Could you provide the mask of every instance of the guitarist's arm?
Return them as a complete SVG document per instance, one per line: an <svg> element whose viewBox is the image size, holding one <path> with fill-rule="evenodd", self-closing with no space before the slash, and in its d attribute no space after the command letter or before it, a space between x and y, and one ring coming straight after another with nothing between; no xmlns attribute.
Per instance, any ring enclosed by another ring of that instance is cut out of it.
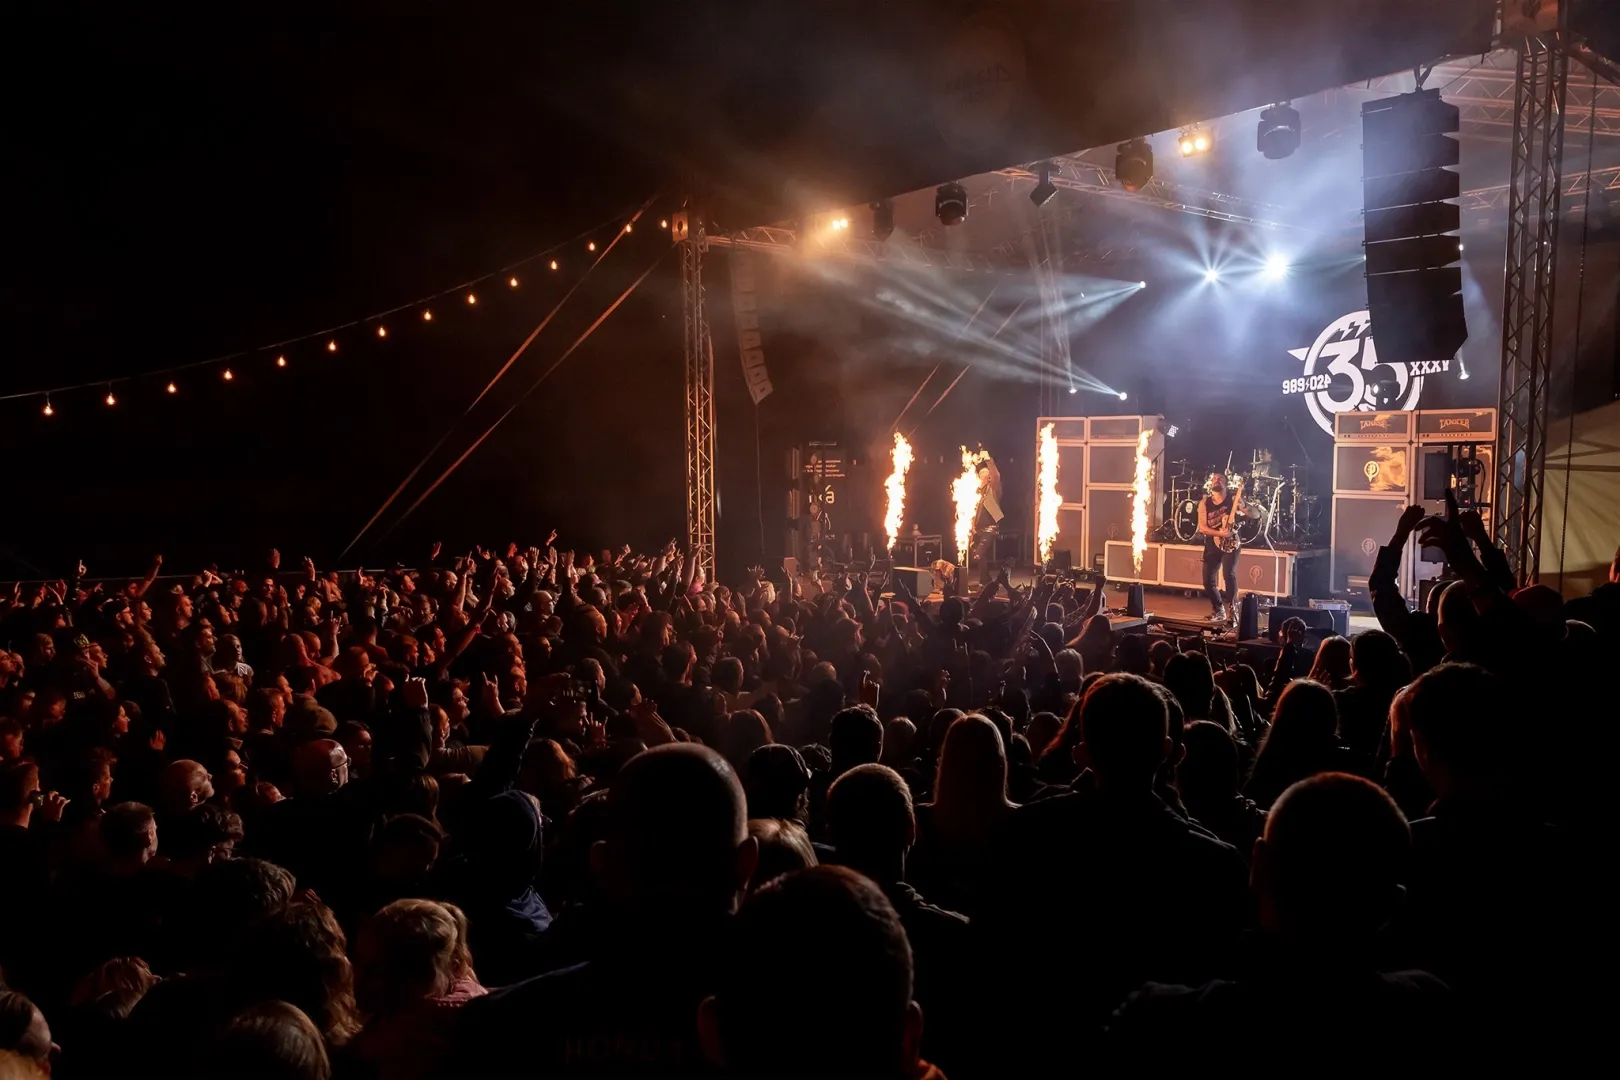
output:
<svg viewBox="0 0 1620 1080"><path fill-rule="evenodd" d="M1210 527L1207 523L1209 518L1208 511L1208 496L1200 500L1197 511L1197 532L1201 535L1218 538L1222 535L1221 531Z"/></svg>

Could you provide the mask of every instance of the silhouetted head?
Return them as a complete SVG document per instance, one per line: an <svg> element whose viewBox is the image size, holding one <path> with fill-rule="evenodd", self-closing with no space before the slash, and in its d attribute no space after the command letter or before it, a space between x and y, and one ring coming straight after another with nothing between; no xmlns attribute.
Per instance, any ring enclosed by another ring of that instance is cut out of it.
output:
<svg viewBox="0 0 1620 1080"><path fill-rule="evenodd" d="M1086 692L1079 706L1081 740L1076 753L1078 763L1091 769L1103 789L1150 789L1156 773L1168 758L1173 745L1168 732L1168 709L1156 686L1140 676L1118 673L1100 677Z"/></svg>
<svg viewBox="0 0 1620 1080"><path fill-rule="evenodd" d="M877 763L852 768L837 779L829 789L826 806L827 828L840 863L864 874L883 885L898 882L903 875L905 858L917 835L911 792L904 779L892 769Z"/></svg>
<svg viewBox="0 0 1620 1080"><path fill-rule="evenodd" d="M1403 815L1388 794L1369 781L1343 773L1323 773L1291 785L1278 799L1270 811L1263 836L1254 845L1251 882L1260 904L1262 925L1269 931L1350 944L1367 938L1385 924L1404 899L1402 879L1410 848L1410 831Z"/></svg>
<svg viewBox="0 0 1620 1080"><path fill-rule="evenodd" d="M717 753L696 744L675 743L636 754L616 775L609 793L606 836L593 847L591 864L612 897L623 906L675 909L697 913L730 913L757 863L757 846L748 834L744 796L734 771Z"/></svg>
<svg viewBox="0 0 1620 1080"><path fill-rule="evenodd" d="M735 1075L909 1077L916 1074L922 1024L921 1012L912 1000L912 952L897 913L876 885L848 868L826 866L786 875L752 895L739 913L733 950L713 996L704 1001L699 1014L700 1035L710 1060Z"/></svg>

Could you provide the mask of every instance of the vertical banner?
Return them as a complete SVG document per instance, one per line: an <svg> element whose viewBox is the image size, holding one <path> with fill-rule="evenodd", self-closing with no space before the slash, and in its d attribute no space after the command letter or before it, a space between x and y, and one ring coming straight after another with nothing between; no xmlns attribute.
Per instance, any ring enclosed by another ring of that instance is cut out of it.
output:
<svg viewBox="0 0 1620 1080"><path fill-rule="evenodd" d="M752 253L734 248L730 253L730 267L736 332L743 371L751 397L757 407L773 390L763 356L757 292Z"/></svg>

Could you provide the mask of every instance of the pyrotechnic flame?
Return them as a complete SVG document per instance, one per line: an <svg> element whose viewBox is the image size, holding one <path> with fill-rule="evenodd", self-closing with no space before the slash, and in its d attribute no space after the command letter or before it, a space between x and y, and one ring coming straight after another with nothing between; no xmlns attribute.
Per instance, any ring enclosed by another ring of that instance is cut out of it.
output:
<svg viewBox="0 0 1620 1080"><path fill-rule="evenodd" d="M1151 484L1153 463L1148 454L1149 442L1153 432L1145 429L1139 436L1137 449L1134 483L1132 523L1132 550L1135 572L1139 577L1146 548L1151 496Z"/></svg>
<svg viewBox="0 0 1620 1080"><path fill-rule="evenodd" d="M962 472L952 485L952 498L956 508L955 527L956 548L959 563L964 562L971 545L973 528L981 501L980 483L978 476L978 464L986 455L984 451L971 452L964 446L962 450Z"/></svg>
<svg viewBox="0 0 1620 1080"><path fill-rule="evenodd" d="M892 470L885 483L886 497L886 509L884 523L887 535L887 548L891 553L896 545L904 522L905 480L913 459L912 447L902 434L895 432L892 453Z"/></svg>
<svg viewBox="0 0 1620 1080"><path fill-rule="evenodd" d="M1061 499L1058 490L1058 446L1055 436L1055 425L1049 422L1042 427L1038 446L1039 507L1037 535L1039 560L1044 564L1051 560L1058 533L1058 515Z"/></svg>

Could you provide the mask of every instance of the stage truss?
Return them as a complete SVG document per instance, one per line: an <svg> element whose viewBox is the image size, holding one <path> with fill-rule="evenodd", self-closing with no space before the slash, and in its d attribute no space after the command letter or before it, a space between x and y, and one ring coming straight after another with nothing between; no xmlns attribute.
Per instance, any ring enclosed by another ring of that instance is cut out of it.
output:
<svg viewBox="0 0 1620 1080"><path fill-rule="evenodd" d="M715 444L716 425L713 352L707 316L702 267L706 244L701 216L695 214L679 216L673 223L680 251L682 278L683 347L685 369L686 547L689 558L697 559L708 580L713 580L717 499Z"/></svg>
<svg viewBox="0 0 1620 1080"><path fill-rule="evenodd" d="M1502 351L1499 390L1499 429L1494 522L1496 543L1504 550L1520 584L1534 582L1539 572L1548 404L1547 396L1552 348L1565 106L1569 60L1564 34L1555 31L1525 39L1518 56L1509 184Z"/></svg>

